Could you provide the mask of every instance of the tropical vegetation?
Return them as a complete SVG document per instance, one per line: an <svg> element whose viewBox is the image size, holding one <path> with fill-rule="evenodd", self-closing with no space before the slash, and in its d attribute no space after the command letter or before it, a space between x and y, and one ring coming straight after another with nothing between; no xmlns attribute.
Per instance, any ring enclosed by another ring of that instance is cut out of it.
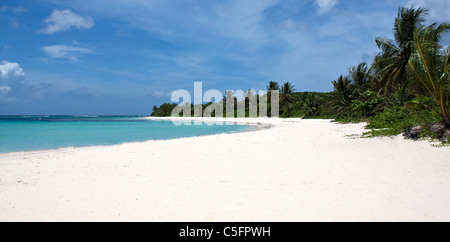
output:
<svg viewBox="0 0 450 242"><path fill-rule="evenodd" d="M277 82L271 81L267 87L269 104L271 99L270 92L275 90L280 92L280 117L321 118L330 118L343 122L358 122L365 121L372 130L368 135L396 135L404 132L408 133L419 131L412 137L418 137L432 133L436 137L447 143L450 135L450 46L442 46L441 41L442 36L450 30L450 23L435 23L427 26L425 23L428 13L427 9L410 7L411 8L400 8L394 22L394 41L384 37L376 37L375 42L380 51L374 58L373 63L369 64L364 62L349 68L348 73L341 75L335 80L331 82L334 90L328 93L295 92L295 86L290 82L285 82L281 85ZM172 106L165 104L160 109L156 109L152 115L159 116L162 111ZM248 105L245 112L248 116ZM239 101L235 100L235 106Z"/></svg>

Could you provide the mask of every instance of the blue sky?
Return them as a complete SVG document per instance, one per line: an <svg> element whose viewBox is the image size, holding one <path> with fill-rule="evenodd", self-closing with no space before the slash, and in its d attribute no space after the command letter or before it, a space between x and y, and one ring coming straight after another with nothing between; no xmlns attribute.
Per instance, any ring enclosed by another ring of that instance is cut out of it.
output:
<svg viewBox="0 0 450 242"><path fill-rule="evenodd" d="M1 0L0 8L0 115L23 114L149 114L153 106L170 101L170 93L178 89L192 89L194 81L202 81L204 89L232 90L241 89L263 89L269 81L292 82L298 91L332 91L331 81L347 71L349 67L363 61L370 62L377 51L374 41L375 36L392 37L392 26L398 7L415 5L430 8L429 21L449 21L450 3L446 0L296 0L91 0Z"/></svg>

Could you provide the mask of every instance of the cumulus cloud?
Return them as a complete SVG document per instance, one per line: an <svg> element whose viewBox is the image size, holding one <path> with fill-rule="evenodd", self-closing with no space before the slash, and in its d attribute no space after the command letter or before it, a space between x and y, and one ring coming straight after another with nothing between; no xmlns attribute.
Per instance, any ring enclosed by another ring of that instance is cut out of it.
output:
<svg viewBox="0 0 450 242"><path fill-rule="evenodd" d="M50 46L46 46L42 47L42 48L47 55L54 58L67 59L73 61L78 61L78 56L88 54L92 54L93 50L87 48L74 46L70 45L54 45Z"/></svg>
<svg viewBox="0 0 450 242"><path fill-rule="evenodd" d="M83 17L75 13L70 10L53 10L50 16L43 21L47 24L47 27L41 31L46 34L52 34L56 32L67 30L73 27L80 29L88 29L93 28L95 24L92 18L87 16Z"/></svg>
<svg viewBox="0 0 450 242"><path fill-rule="evenodd" d="M3 103L8 103L16 101L16 98L11 96L11 94L15 85L21 85L21 83L16 81L18 77L19 78L25 75L24 71L23 70L18 63L13 63L5 61L3 61L0 65L0 85L0 98L0 102Z"/></svg>
<svg viewBox="0 0 450 242"><path fill-rule="evenodd" d="M316 0L316 2L319 7L319 14L325 14L332 10L339 2L339 0Z"/></svg>
<svg viewBox="0 0 450 242"><path fill-rule="evenodd" d="M5 61L3 61L0 65L0 77L2 78L17 77L24 76L25 73L18 63L13 63Z"/></svg>
<svg viewBox="0 0 450 242"><path fill-rule="evenodd" d="M3 61L0 66L0 104L17 103L28 104L38 100L44 97L48 92L56 86L49 83L45 83L33 81L28 81L24 78L25 74L23 70L18 63L12 63L5 61Z"/></svg>

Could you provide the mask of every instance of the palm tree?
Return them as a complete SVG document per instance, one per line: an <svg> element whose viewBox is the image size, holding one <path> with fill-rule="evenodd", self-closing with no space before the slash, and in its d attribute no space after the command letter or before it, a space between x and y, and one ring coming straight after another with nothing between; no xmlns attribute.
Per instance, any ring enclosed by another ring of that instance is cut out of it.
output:
<svg viewBox="0 0 450 242"><path fill-rule="evenodd" d="M367 90L367 87L370 81L371 77L369 70L369 66L364 61L357 66L354 66L349 69L349 76L355 88L354 88L353 92L353 96L357 97L362 93Z"/></svg>
<svg viewBox="0 0 450 242"><path fill-rule="evenodd" d="M432 97L437 105L436 112L442 117L443 121L447 128L450 128L450 46L445 50L439 43L442 34L450 30L450 23L445 23L440 25L434 24L425 28L423 27L416 30L414 35L415 39L413 43L413 47L415 51L408 63L408 69L419 83L420 82Z"/></svg>
<svg viewBox="0 0 450 242"><path fill-rule="evenodd" d="M259 97L254 91L249 89L244 95L245 106L245 110L249 112L249 117L257 117L257 114ZM251 110L250 107L251 107L255 108ZM254 112L256 111L256 113ZM256 110L255 109L256 107Z"/></svg>
<svg viewBox="0 0 450 242"><path fill-rule="evenodd" d="M274 81L270 81L268 86L266 86L267 94L266 93L267 99L267 104L268 102L267 108L267 112L269 117L273 116L272 115L272 108L271 104L272 100L271 92L274 91L280 91L280 87L278 83Z"/></svg>
<svg viewBox="0 0 450 242"><path fill-rule="evenodd" d="M303 97L303 109L305 113L305 114L303 118L309 117L315 114L316 114L320 107L323 103L323 100L318 94L314 93L305 93Z"/></svg>
<svg viewBox="0 0 450 242"><path fill-rule="evenodd" d="M159 116L158 115L158 107L156 106L154 106L152 110L152 112L150 116L155 117Z"/></svg>
<svg viewBox="0 0 450 242"><path fill-rule="evenodd" d="M266 86L267 92L267 96L269 103L271 100L271 91L280 91L280 87L278 83L274 81L270 81L268 86Z"/></svg>
<svg viewBox="0 0 450 242"><path fill-rule="evenodd" d="M293 94L295 91L295 86L290 83L291 82L287 82L282 84L284 85L281 87L280 100L281 105L282 109L288 105L289 104L295 101Z"/></svg>
<svg viewBox="0 0 450 242"><path fill-rule="evenodd" d="M340 112L345 110L350 107L351 102L354 98L353 96L353 92L354 88L351 81L349 77L341 75L338 79L337 81L333 81L332 83L334 87L334 90L332 94L332 98L331 103L333 107L335 107L337 112Z"/></svg>
<svg viewBox="0 0 450 242"><path fill-rule="evenodd" d="M275 90L280 90L280 87L278 83L274 81L270 81L269 85L267 86L266 87L268 92L270 93L270 91Z"/></svg>
<svg viewBox="0 0 450 242"><path fill-rule="evenodd" d="M416 29L421 27L425 19L424 18L429 12L423 8L399 8L398 15L395 21L393 30L394 30L395 43L391 40L384 38L376 38L376 42L378 47L382 52L376 56L373 68L375 68L378 75L379 86L383 89L386 94L392 93L395 88L403 88L408 85L408 81L406 69L408 62L413 51L412 43L414 39L414 33Z"/></svg>

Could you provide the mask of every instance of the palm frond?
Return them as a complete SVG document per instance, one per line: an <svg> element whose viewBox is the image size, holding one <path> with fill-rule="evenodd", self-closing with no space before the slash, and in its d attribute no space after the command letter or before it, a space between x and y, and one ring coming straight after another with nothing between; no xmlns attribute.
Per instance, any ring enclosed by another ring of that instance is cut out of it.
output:
<svg viewBox="0 0 450 242"><path fill-rule="evenodd" d="M440 35L450 29L450 25L446 24L438 25L434 24L427 27L418 28L415 32L415 38L413 45L416 52L411 58L408 64L408 68L411 73L413 73L417 80L424 86L438 106L444 123L450 128L450 113L449 98L450 94L449 89L450 82L449 67L449 51L442 49L437 41L440 39Z"/></svg>

